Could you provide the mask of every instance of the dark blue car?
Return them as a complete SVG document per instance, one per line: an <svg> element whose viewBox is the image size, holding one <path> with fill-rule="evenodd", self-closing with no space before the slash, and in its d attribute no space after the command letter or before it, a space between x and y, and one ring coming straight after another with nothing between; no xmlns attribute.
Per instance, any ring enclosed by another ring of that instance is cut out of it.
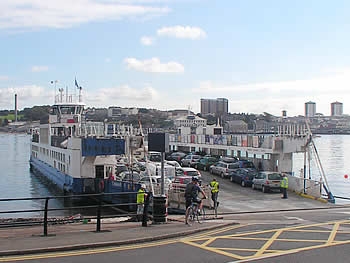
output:
<svg viewBox="0 0 350 263"><path fill-rule="evenodd" d="M250 186L252 185L252 181L256 174L257 174L257 170L254 168L237 168L229 174L230 181L233 182L239 183L242 187Z"/></svg>

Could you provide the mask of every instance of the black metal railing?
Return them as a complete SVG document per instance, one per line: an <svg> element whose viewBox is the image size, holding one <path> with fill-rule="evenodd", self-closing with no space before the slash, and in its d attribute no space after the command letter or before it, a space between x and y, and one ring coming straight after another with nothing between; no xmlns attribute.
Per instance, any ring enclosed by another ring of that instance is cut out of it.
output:
<svg viewBox="0 0 350 263"><path fill-rule="evenodd" d="M86 222L96 219L96 232L101 232L101 220L105 218L130 217L130 219L136 218L136 192L124 192L122 193L105 193L76 195L54 196L26 198L16 198L0 199L0 228L15 227L28 227L38 225L43 225L43 235L48 236L48 225L80 221ZM60 218L48 216L51 212L64 210L71 211L87 210L88 209L92 210L93 214L74 217L74 216ZM40 209L27 209L9 210L1 209L1 207L16 207L18 203L24 201L42 201ZM64 200L64 207L60 208L50 207L50 201ZM85 205L75 205L78 200ZM105 202L104 199L115 200L112 202ZM15 215L11 219L7 215ZM132 202L125 202L125 200L132 200ZM26 215L28 216L21 217L18 215ZM35 216L30 217L34 212ZM147 203L148 208L149 203Z"/></svg>

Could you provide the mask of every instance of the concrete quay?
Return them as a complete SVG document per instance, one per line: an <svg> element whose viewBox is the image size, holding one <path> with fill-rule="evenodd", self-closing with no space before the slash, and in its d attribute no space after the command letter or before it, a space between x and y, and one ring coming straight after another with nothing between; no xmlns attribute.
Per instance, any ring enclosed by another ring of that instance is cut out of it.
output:
<svg viewBox="0 0 350 263"><path fill-rule="evenodd" d="M59 225L50 225L48 228L48 235L43 237L43 226L26 227L6 228L0 229L0 256L19 255L48 252L62 251L123 245L148 242L190 235L205 231L240 223L244 221L253 213L274 212L307 209L325 209L336 207L336 205L317 201L302 197L294 193L289 193L289 199L282 201L279 194L261 194L262 200L257 201L247 200L247 196L236 194L235 202L231 202L222 195L218 211L219 213L218 218L214 218L213 210L207 210L208 219L201 224L195 223L191 226L185 225L184 220L184 215L168 215L166 223L158 224L153 224L150 220L145 228L141 222L102 222L100 232L96 232L96 224L91 222L85 224L81 222Z"/></svg>

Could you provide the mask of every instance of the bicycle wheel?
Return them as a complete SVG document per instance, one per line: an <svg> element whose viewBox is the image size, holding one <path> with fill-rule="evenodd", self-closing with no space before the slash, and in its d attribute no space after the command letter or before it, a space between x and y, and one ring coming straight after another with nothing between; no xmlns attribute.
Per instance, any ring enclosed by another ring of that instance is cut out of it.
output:
<svg viewBox="0 0 350 263"><path fill-rule="evenodd" d="M196 215L196 213L193 207L191 206L189 207L188 208L188 221L189 223L193 223L196 218L195 213Z"/></svg>
<svg viewBox="0 0 350 263"><path fill-rule="evenodd" d="M206 211L204 207L203 206L201 212L200 216L200 220L202 221L206 220L207 216L206 218Z"/></svg>

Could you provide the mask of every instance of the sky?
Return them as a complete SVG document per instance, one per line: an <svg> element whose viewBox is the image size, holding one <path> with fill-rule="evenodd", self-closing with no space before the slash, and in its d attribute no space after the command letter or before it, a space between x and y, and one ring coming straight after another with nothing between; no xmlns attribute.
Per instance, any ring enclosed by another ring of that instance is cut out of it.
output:
<svg viewBox="0 0 350 263"><path fill-rule="evenodd" d="M82 0L0 0L0 110L14 109L14 94L18 95L18 109L29 107L52 104L59 88L76 93L75 79L81 88L87 107L106 108L110 106L148 108L163 110L188 109L196 113L200 112L200 99L228 98L230 113L259 113L266 112L279 117L285 109L288 116L304 115L305 102L316 102L316 112L329 116L331 102L342 102L344 114L350 114L350 1L308 0L283 1L279 0Z"/></svg>

